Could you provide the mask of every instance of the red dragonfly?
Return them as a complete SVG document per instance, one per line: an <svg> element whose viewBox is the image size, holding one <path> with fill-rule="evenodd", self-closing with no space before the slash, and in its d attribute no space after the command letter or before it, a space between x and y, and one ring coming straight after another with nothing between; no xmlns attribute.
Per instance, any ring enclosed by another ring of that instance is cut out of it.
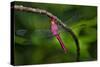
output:
<svg viewBox="0 0 100 67"><path fill-rule="evenodd" d="M56 19L53 17L51 19L51 31L54 36L56 36L56 37L60 44L65 53L66 53L67 49L66 49L64 44L59 34L58 33L58 28Z"/></svg>

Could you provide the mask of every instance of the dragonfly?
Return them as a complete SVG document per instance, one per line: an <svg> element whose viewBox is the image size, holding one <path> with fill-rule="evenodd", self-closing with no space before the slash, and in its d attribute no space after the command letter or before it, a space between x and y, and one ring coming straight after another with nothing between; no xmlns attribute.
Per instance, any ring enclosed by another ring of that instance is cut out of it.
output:
<svg viewBox="0 0 100 67"><path fill-rule="evenodd" d="M59 27L57 24L57 23L56 19L52 18L51 19L51 27L49 31L48 29L46 30L47 29L43 30L45 29L39 30L34 30L34 32L37 36L41 36L39 37L43 39L44 38L49 39L53 37L54 36L56 37L60 44L65 53L67 53L67 50L64 43L63 42L58 31L58 27ZM16 34L22 36L24 36L26 32L29 32L27 30L23 29L18 29L20 30L16 30ZM53 35L49 35L52 33ZM45 37L43 36L46 35ZM45 34L44 35L44 33L45 33Z"/></svg>
<svg viewBox="0 0 100 67"><path fill-rule="evenodd" d="M56 37L60 44L65 53L67 52L67 50L60 36L58 32L58 27L56 19L53 17L51 19L51 30L52 34Z"/></svg>

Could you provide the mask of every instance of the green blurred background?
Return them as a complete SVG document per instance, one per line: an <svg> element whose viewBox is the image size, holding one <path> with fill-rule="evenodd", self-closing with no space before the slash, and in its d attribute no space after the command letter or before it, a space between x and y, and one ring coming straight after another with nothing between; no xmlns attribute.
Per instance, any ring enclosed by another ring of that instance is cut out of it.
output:
<svg viewBox="0 0 100 67"><path fill-rule="evenodd" d="M35 13L20 11L16 11L15 9L14 14L15 31L14 38L15 38L14 43L14 64L17 65L37 64L42 64L55 63L72 62L76 62L76 48L75 43L73 39L69 33L64 30L64 29L59 26L59 33L62 39L65 44L65 45L68 50L69 51L65 54L59 43L56 38L52 34L50 31L50 18L49 18L45 15L43 15ZM38 8L46 10L52 13L58 17L60 19L73 30L75 34L78 38L80 43L80 60L83 61L92 61L97 59L97 7L95 6L89 6L75 5L57 4L41 3L23 2L14 2L15 4L30 7Z"/></svg>

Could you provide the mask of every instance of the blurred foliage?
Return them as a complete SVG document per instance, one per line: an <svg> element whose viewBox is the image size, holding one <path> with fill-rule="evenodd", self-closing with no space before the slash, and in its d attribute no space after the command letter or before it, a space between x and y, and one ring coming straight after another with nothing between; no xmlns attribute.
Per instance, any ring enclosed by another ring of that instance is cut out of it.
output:
<svg viewBox="0 0 100 67"><path fill-rule="evenodd" d="M15 29L15 33L14 38L15 36L14 53L14 61L15 65L37 64L54 63L71 62L75 62L76 60L76 47L73 39L69 33L64 30L64 29L59 26L59 33L62 39L65 44L65 45L68 50L67 54L65 54L56 38L52 34L50 31L50 20L47 16L35 13L26 12L22 11L14 11L14 17ZM89 61L96 60L97 58L97 7L95 6L89 6L73 5L57 4L41 3L23 2L16 2L14 3L18 5L22 5L24 6L37 8L44 9L52 13L58 17L60 19L67 25L72 29L78 38L80 43L80 50L81 48L80 55L80 60L83 61Z"/></svg>

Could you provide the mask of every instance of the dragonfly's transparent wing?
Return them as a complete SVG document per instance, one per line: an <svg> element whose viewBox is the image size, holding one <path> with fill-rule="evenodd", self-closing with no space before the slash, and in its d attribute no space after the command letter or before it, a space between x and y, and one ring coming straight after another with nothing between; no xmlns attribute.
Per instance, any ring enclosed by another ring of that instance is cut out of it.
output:
<svg viewBox="0 0 100 67"><path fill-rule="evenodd" d="M39 36L41 36L41 38L42 38L45 39L43 38L48 39L53 37L53 36L50 30L48 29L44 29L40 30L36 30L33 32Z"/></svg>

